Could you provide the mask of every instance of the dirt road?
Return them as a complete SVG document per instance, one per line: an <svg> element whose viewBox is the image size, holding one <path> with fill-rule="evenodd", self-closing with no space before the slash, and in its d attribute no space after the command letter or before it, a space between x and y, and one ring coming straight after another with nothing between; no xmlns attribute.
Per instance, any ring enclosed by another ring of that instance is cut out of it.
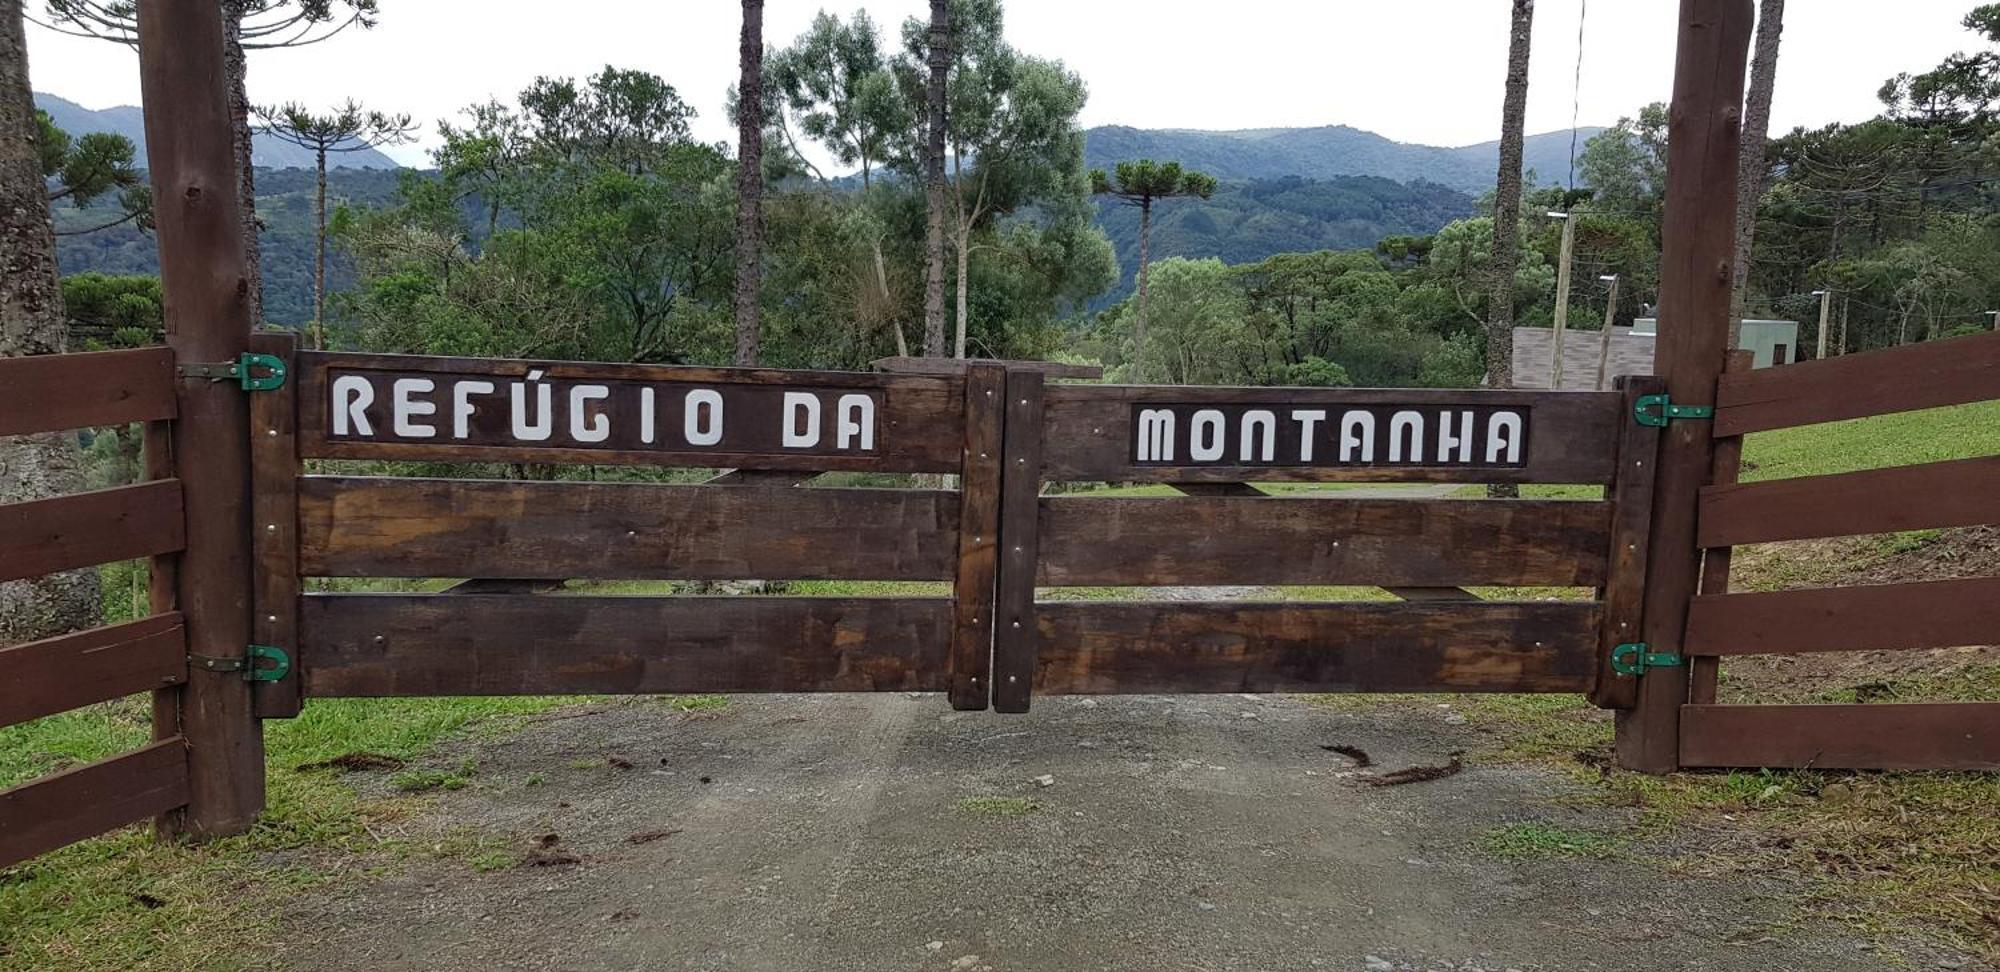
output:
<svg viewBox="0 0 2000 972"><path fill-rule="evenodd" d="M437 757L441 767L476 760L476 786L447 795L413 830L473 827L502 834L531 862L482 874L461 861L430 861L296 903L278 959L305 970L926 970L1199 972L1289 970L1874 970L1893 961L1845 931L1798 920L1785 881L1675 877L1656 846L1627 838L1632 814L1589 804L1581 788L1541 769L1473 765L1453 777L1395 787L1365 786L1362 775L1447 760L1474 732L1428 703L1358 715L1288 699L1231 696L1038 700L1030 716L951 712L938 696L736 698L716 712L681 712L647 699L549 718L505 739L465 743ZM1532 825L1608 836L1596 853L1508 856L1491 836ZM1904 967L1987 968L1962 956L1902 942ZM1327 745L1360 746L1378 765L1362 771Z"/></svg>

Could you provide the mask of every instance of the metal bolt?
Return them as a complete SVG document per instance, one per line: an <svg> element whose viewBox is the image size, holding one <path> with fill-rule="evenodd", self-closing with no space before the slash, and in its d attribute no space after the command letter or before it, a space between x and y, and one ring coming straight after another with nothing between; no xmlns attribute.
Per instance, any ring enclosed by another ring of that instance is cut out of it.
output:
<svg viewBox="0 0 2000 972"><path fill-rule="evenodd" d="M1636 543L1628 544L1628 551L1636 551Z"/></svg>
<svg viewBox="0 0 2000 972"><path fill-rule="evenodd" d="M266 528L267 533L276 533L278 529L277 524L268 524Z"/></svg>
<svg viewBox="0 0 2000 972"><path fill-rule="evenodd" d="M992 390L988 390L984 393L986 397L992 397L994 393Z"/></svg>
<svg viewBox="0 0 2000 972"><path fill-rule="evenodd" d="M1635 467L1643 467L1643 460L1635 460Z"/></svg>
<svg viewBox="0 0 2000 972"><path fill-rule="evenodd" d="M627 534L628 538L636 537L636 530L628 530Z"/></svg>
<svg viewBox="0 0 2000 972"><path fill-rule="evenodd" d="M267 436L274 437L279 435L278 429L271 429L267 431Z"/></svg>
<svg viewBox="0 0 2000 972"><path fill-rule="evenodd" d="M1021 623L1018 621L1014 621L1011 626L1015 629L1021 628Z"/></svg>
<svg viewBox="0 0 2000 972"><path fill-rule="evenodd" d="M379 634L373 637L373 642L377 644L381 644L385 642L385 637Z"/></svg>
<svg viewBox="0 0 2000 972"><path fill-rule="evenodd" d="M272 615L267 615L267 621L274 624L278 621L278 617L274 614Z"/></svg>
<svg viewBox="0 0 2000 972"><path fill-rule="evenodd" d="M1017 676L1009 675L1008 680L1009 684L1015 684L1017 681Z"/></svg>

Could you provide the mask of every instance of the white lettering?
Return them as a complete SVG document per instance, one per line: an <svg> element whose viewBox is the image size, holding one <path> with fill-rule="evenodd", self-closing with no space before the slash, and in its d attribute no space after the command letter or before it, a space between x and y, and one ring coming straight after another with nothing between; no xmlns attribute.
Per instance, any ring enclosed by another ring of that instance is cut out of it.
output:
<svg viewBox="0 0 2000 972"><path fill-rule="evenodd" d="M1439 462L1455 462L1470 463L1476 460L1473 443L1474 414L1470 410L1457 413L1457 431L1454 435L1452 412L1440 413L1437 456ZM1454 457L1453 452L1459 453Z"/></svg>
<svg viewBox="0 0 2000 972"><path fill-rule="evenodd" d="M1339 456L1339 462L1354 462L1371 463L1375 461L1375 443L1376 421L1372 412L1352 410L1343 414L1341 422L1341 434Z"/></svg>
<svg viewBox="0 0 2000 972"><path fill-rule="evenodd" d="M1172 461L1174 457L1173 438L1176 424L1174 412L1167 409L1141 409L1138 420L1137 461Z"/></svg>
<svg viewBox="0 0 2000 972"><path fill-rule="evenodd" d="M367 378L356 375L344 375L334 380L331 390L334 398L333 421L333 435L348 435L373 436L372 427L365 415L365 409L374 401L374 390Z"/></svg>
<svg viewBox="0 0 2000 972"><path fill-rule="evenodd" d="M1271 410L1249 410L1242 415L1239 426L1239 461L1249 462L1259 457L1256 442L1257 431L1261 428L1263 433L1261 455L1261 461L1270 462L1275 460L1276 432L1276 416Z"/></svg>
<svg viewBox="0 0 2000 972"><path fill-rule="evenodd" d="M1196 461L1214 461L1220 458L1224 452L1223 433L1225 418L1221 411L1213 409L1204 409L1194 413L1191 420L1190 458Z"/></svg>
<svg viewBox="0 0 2000 972"><path fill-rule="evenodd" d="M1491 415L1488 421L1486 459L1488 463L1499 462L1514 464L1520 463L1522 447L1523 418L1517 411L1500 411Z"/></svg>
<svg viewBox="0 0 2000 972"><path fill-rule="evenodd" d="M1314 455L1316 430L1315 425L1326 418L1326 409L1308 410L1292 410L1289 417L1300 424L1300 445L1298 458L1300 462L1312 462Z"/></svg>
<svg viewBox="0 0 2000 972"><path fill-rule="evenodd" d="M642 443L651 444L656 440L655 388L643 386L640 390L640 436Z"/></svg>
<svg viewBox="0 0 2000 972"><path fill-rule="evenodd" d="M688 392L684 399L684 435L689 445L711 446L720 442L723 434L723 397L712 389L697 389Z"/></svg>
<svg viewBox="0 0 2000 972"><path fill-rule="evenodd" d="M593 401L601 401L609 396L609 389L602 385L577 385L571 389L569 401L570 435L576 442L603 442L610 436L610 417L601 410L592 415L587 403Z"/></svg>
<svg viewBox="0 0 2000 972"><path fill-rule="evenodd" d="M495 386L490 382L479 380L463 380L454 382L452 391L453 405L453 437L460 440L469 438L469 420L476 410L469 400L472 395L486 395L494 392Z"/></svg>
<svg viewBox="0 0 2000 972"><path fill-rule="evenodd" d="M784 392L783 403L784 426L782 443L785 448L809 448L818 444L820 437L820 402L813 393Z"/></svg>
<svg viewBox="0 0 2000 972"><path fill-rule="evenodd" d="M414 421L412 417L434 415L438 409L433 402L411 400L412 393L429 393L435 389L435 383L429 379L405 378L395 380L392 386L392 426L395 434L402 437L423 438L433 437L437 434L434 426Z"/></svg>
<svg viewBox="0 0 2000 972"><path fill-rule="evenodd" d="M1389 462L1404 462L1404 449L1406 440L1409 448L1409 461L1419 463L1424 460L1424 420L1420 413L1408 410L1395 412L1391 417L1389 427Z"/></svg>
<svg viewBox="0 0 2000 972"><path fill-rule="evenodd" d="M860 449L865 451L874 449L874 404L871 398L864 394L846 394L839 399L836 406L837 426L837 448L850 449L850 441L858 436Z"/></svg>
<svg viewBox="0 0 2000 972"><path fill-rule="evenodd" d="M512 436L524 441L542 441L550 438L553 430L552 405L552 392L549 386L539 384L544 371L532 370L527 374L526 383L519 381L510 383ZM537 417L531 421L528 415L529 400L527 393L528 383L535 383L535 401Z"/></svg>

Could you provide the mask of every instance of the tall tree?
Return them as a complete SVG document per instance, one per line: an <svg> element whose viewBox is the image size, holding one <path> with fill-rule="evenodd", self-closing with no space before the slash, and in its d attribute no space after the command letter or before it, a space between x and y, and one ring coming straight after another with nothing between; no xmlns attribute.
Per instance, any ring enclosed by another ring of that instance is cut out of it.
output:
<svg viewBox="0 0 2000 972"><path fill-rule="evenodd" d="M1766 149L1785 4L1784 0L1761 0L1751 63L1751 72L1740 137L1739 176L1733 267L1733 284L1729 325L1729 347L1735 347L1739 340L1758 209L1770 172Z"/></svg>
<svg viewBox="0 0 2000 972"><path fill-rule="evenodd" d="M314 299L311 332L314 349L325 348L324 320L327 230L326 195L327 160L330 153L347 153L411 140L414 130L409 115L390 115L366 109L350 99L327 114L315 115L298 103L259 107L254 110L263 121L261 130L275 137L313 152L316 166Z"/></svg>
<svg viewBox="0 0 2000 972"><path fill-rule="evenodd" d="M944 261L946 205L945 168L947 79L952 62L952 35L951 0L930 0L930 18L927 36L923 173L927 210L925 247L926 264L923 351L926 356L941 357L944 353Z"/></svg>
<svg viewBox="0 0 2000 972"><path fill-rule="evenodd" d="M1513 0L1494 206L1492 256L1490 266L1485 375L1487 388L1509 388L1513 387L1512 348L1515 273L1519 258L1518 232L1523 180L1523 144L1534 0Z"/></svg>
<svg viewBox="0 0 2000 972"><path fill-rule="evenodd" d="M864 191L872 187L872 171L886 156L891 138L906 124L907 114L881 48L879 30L865 10L857 10L844 24L839 17L821 10L806 33L799 36L792 46L774 54L768 63L771 85L798 119L803 134L821 143L840 164L859 166Z"/></svg>
<svg viewBox="0 0 2000 972"><path fill-rule="evenodd" d="M736 332L735 363L744 367L757 363L759 339L759 291L761 278L762 238L761 204L763 173L764 79L762 30L763 0L742 0L742 23L740 41L740 78L738 107L739 147L736 178L737 194L735 261L734 317Z"/></svg>
<svg viewBox="0 0 2000 972"><path fill-rule="evenodd" d="M120 215L98 225L58 232L56 236L81 235L132 222L149 229L151 220L150 191L133 163L135 148L126 136L95 131L75 138L55 125L45 112L35 111L41 173L45 181L53 181L47 200L82 207L109 193L116 192Z"/></svg>
<svg viewBox="0 0 2000 972"><path fill-rule="evenodd" d="M296 47L319 43L355 26L373 28L379 0L221 0L224 16L225 70L229 78L233 150L236 157L239 185L240 220L248 258L249 301L253 320L261 320L262 278L258 247L260 224L255 213L255 185L250 102L247 93L247 51ZM98 38L137 48L137 0L46 0L47 20L36 23L71 35Z"/></svg>
<svg viewBox="0 0 2000 972"><path fill-rule="evenodd" d="M1177 161L1157 164L1147 158L1135 162L1120 162L1115 165L1115 182L1100 169L1090 172L1092 194L1113 196L1140 209L1139 264L1137 270L1137 298L1134 330L1133 381L1142 381L1149 292L1150 220L1153 206L1159 200L1182 197L1210 198L1217 181L1207 174L1183 169Z"/></svg>
<svg viewBox="0 0 2000 972"><path fill-rule="evenodd" d="M0 268L0 358L59 353L66 350L66 324L60 297L50 203L45 185L41 132L30 89L22 0L0 2ZM14 644L92 625L98 613L98 587L94 571L85 570L0 584L0 644ZM84 487L80 452L67 434L61 432L0 438L0 504L81 491Z"/></svg>

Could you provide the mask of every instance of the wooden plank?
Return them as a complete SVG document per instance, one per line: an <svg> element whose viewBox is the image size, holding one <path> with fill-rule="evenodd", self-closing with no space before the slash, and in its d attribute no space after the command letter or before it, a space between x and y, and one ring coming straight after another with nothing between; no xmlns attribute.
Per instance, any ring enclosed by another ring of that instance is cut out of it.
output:
<svg viewBox="0 0 2000 972"><path fill-rule="evenodd" d="M1476 594L1459 587L1430 587L1382 586L1384 591L1401 600L1413 602L1434 602L1441 601L1456 602L1484 600Z"/></svg>
<svg viewBox="0 0 2000 972"><path fill-rule="evenodd" d="M1672 103L1669 112L1669 169L1676 174L1666 187L1660 268L1660 298L1656 366L1674 402L1693 406L1712 405L1728 345L1739 149L1738 121L1754 10L1750 0L1680 0ZM1699 557L1695 542L1696 503L1711 470L1713 421L1676 421L1663 431L1648 554L1645 607L1640 640L1658 652L1681 652L1686 606L1698 583ZM1636 706L1618 715L1616 749L1622 767L1653 773L1669 773L1678 767L1679 715L1690 687L1686 667L1655 668L1642 678Z"/></svg>
<svg viewBox="0 0 2000 972"><path fill-rule="evenodd" d="M1265 497L1270 495L1253 484L1241 482L1197 482L1173 484L1173 488L1184 495L1206 497L1230 497L1253 498Z"/></svg>
<svg viewBox="0 0 2000 972"><path fill-rule="evenodd" d="M219 7L206 0L151 0L137 6L139 63L149 174L155 213L167 341L180 363L232 362L247 350L254 313L244 234ZM250 501L248 395L233 382L179 381L174 455L176 476L186 488L186 552L180 557L178 603L186 618L190 654L220 657L239 656L251 640L252 547L246 524ZM193 671L179 693L178 727L188 744L188 809L175 824L192 837L237 834L249 828L264 805L264 747L248 683L235 672Z"/></svg>
<svg viewBox="0 0 2000 972"><path fill-rule="evenodd" d="M1527 586L1594 586L1603 581L1612 507L1606 502L1547 500L1419 500L1310 497L1218 498L1105 498L1054 496L1040 499L1041 555L1037 582L1045 586L1358 584L1433 587L1468 585Z"/></svg>
<svg viewBox="0 0 2000 972"><path fill-rule="evenodd" d="M943 580L954 576L959 514L957 493L935 490L861 489L324 477L300 480L300 569L306 576L576 578Z"/></svg>
<svg viewBox="0 0 2000 972"><path fill-rule="evenodd" d="M963 460L960 481L956 575L954 582L954 614L950 660L950 700L955 710L985 710L991 694L991 661L999 545L1003 433L1005 417L1006 369L995 366L976 366L966 370Z"/></svg>
<svg viewBox="0 0 2000 972"><path fill-rule="evenodd" d="M947 598L664 597L505 595L308 595L302 599L302 646L314 663L304 673L308 696L387 696L763 692L945 691L953 607Z"/></svg>
<svg viewBox="0 0 2000 972"><path fill-rule="evenodd" d="M1034 691L1047 694L1380 691L1577 692L1589 686L1601 612L1592 602L1362 603L1143 602L1045 602L1037 606L1039 650Z"/></svg>
<svg viewBox="0 0 2000 972"><path fill-rule="evenodd" d="M1603 708L1629 709L1637 703L1638 679L1618 674L1609 665L1611 654L1618 645L1637 641L1642 627L1646 596L1645 574L1650 550L1649 532L1659 454L1659 429L1628 421L1620 438L1618 476L1608 491L1612 508L1607 579L1602 582L1598 596L1605 606L1597 669L1590 695L1593 703ZM1654 377L1619 376L1617 382L1628 412L1641 396L1659 393L1665 383Z"/></svg>
<svg viewBox="0 0 2000 972"><path fill-rule="evenodd" d="M300 454L307 458L663 465L821 471L958 472L963 377L338 353L301 352L298 357ZM392 406L401 397L413 403L400 430ZM521 425L516 424L512 400L521 388ZM794 408L790 394L811 400Z"/></svg>
<svg viewBox="0 0 2000 972"><path fill-rule="evenodd" d="M1034 371L1050 378L1097 380L1103 377L1103 366L1055 362L1006 359L903 356L891 356L872 360L870 364L874 370L887 373L964 375L971 369L985 367L998 367L1013 371Z"/></svg>
<svg viewBox="0 0 2000 972"><path fill-rule="evenodd" d="M2000 643L2000 576L1884 585L1699 596L1692 602L1687 621L1687 652L1723 655L1979 646Z"/></svg>
<svg viewBox="0 0 2000 972"><path fill-rule="evenodd" d="M183 547L182 484L177 480L164 480L0 506L0 582L176 551Z"/></svg>
<svg viewBox="0 0 2000 972"><path fill-rule="evenodd" d="M1681 716L1682 764L1689 767L1804 768L1808 769L2000 771L2000 702L1791 705L1688 705Z"/></svg>
<svg viewBox="0 0 2000 972"><path fill-rule="evenodd" d="M186 804L189 792L186 747L182 739L173 737L138 750L0 791L0 868L6 868L52 850L167 811Z"/></svg>
<svg viewBox="0 0 2000 972"><path fill-rule="evenodd" d="M1688 662L1690 673L1689 701L1693 704L1714 704L1717 699L1720 677L1720 659L1711 655L1689 655ZM1702 550L1701 575L1698 594L1722 594L1728 592L1732 555L1731 547L1713 547ZM1742 435L1715 439L1710 480L1711 485L1729 485L1737 482L1741 471ZM1750 370L1754 365L1754 353L1748 350L1738 349L1730 351L1725 364L1725 374Z"/></svg>
<svg viewBox="0 0 2000 972"><path fill-rule="evenodd" d="M1354 481L1609 483L1614 469L1620 401L1615 393L1412 389L1241 388L1223 387L1059 385L1049 388L1044 437L1048 445L1044 478L1051 481L1096 480L1179 482ZM1509 463L1504 450L1490 460L1480 445L1491 435L1493 416L1504 413L1519 417L1526 443L1517 460ZM1454 436L1465 412L1473 413L1471 462L1439 463L1442 416L1451 416ZM1358 446L1342 459L1341 419L1350 410L1370 415L1377 428L1370 453ZM1208 409L1220 412L1221 453L1210 461L1194 454L1195 416ZM1413 411L1422 422L1423 461L1417 461L1406 429L1392 461L1388 423L1401 411ZM1139 438L1149 410L1166 410L1174 415L1172 432L1159 440L1173 447L1164 453ZM1252 410L1270 411L1274 423L1266 429L1243 417ZM1268 435L1273 447L1267 460L1262 448ZM1295 410L1320 417L1296 419ZM1242 460L1247 445L1252 459Z"/></svg>
<svg viewBox="0 0 2000 972"><path fill-rule="evenodd" d="M177 611L0 649L0 728L100 702L184 682L188 671L183 620Z"/></svg>
<svg viewBox="0 0 2000 972"><path fill-rule="evenodd" d="M291 655L295 669L305 664L297 649L297 601L300 594L298 481L302 469L297 454L296 382L288 382L280 389L250 395L252 544L255 566L252 596L252 637L255 644L275 646ZM298 715L302 707L301 679L294 674L278 681L253 684L253 709L259 718L290 718ZM281 358L290 372L296 354L296 337L289 333L259 333L251 336L251 351Z"/></svg>
<svg viewBox="0 0 2000 972"><path fill-rule="evenodd" d="M1777 541L2000 523L2000 455L1855 472L1711 486L1702 491L1698 543L1709 548Z"/></svg>
<svg viewBox="0 0 2000 972"><path fill-rule="evenodd" d="M993 707L1001 713L1028 712L1036 670L1036 604L1033 595L1039 557L1039 494L1042 480L1045 421L1043 376L1032 372L1010 372L1007 380L1000 525L1002 546L998 578L996 627L993 652Z"/></svg>
<svg viewBox="0 0 2000 972"><path fill-rule="evenodd" d="M1984 333L1765 369L1725 377L1719 387L1715 423L1717 435L1734 435L1808 424L2000 399L2000 332Z"/></svg>
<svg viewBox="0 0 2000 972"><path fill-rule="evenodd" d="M0 437L173 418L176 413L173 352L164 346L133 349L0 359L0 418Z"/></svg>
<svg viewBox="0 0 2000 972"><path fill-rule="evenodd" d="M706 481L705 485L751 485L792 487L803 485L818 476L817 472L806 470L777 470L744 468L729 470Z"/></svg>

